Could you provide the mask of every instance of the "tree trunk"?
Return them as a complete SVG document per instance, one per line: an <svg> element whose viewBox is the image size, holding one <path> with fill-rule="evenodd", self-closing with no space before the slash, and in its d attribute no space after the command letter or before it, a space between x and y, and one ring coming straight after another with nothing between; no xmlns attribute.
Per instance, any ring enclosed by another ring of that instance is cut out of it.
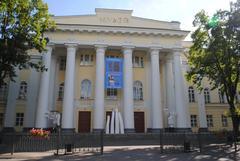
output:
<svg viewBox="0 0 240 161"><path fill-rule="evenodd" d="M235 136L238 136L239 132L239 125L240 121L239 123L240 120L238 116L234 115L233 114L232 119L233 131Z"/></svg>

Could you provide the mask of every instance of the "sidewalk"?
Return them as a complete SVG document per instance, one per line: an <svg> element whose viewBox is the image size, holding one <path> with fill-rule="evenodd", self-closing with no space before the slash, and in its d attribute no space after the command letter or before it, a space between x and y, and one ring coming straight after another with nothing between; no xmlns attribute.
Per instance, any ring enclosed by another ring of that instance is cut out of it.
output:
<svg viewBox="0 0 240 161"><path fill-rule="evenodd" d="M66 155L54 156L52 152L30 152L14 153L13 157L9 154L0 154L0 161L6 160L15 161L28 161L33 160L46 161L44 160L57 161L71 160L78 161L117 161L157 161L161 160L176 161L189 161L193 160L200 161L212 161L216 160L223 161L227 161L240 160L240 155L239 151L235 157L232 149L225 151L221 149L214 149L209 151L205 151L204 153L195 152L187 153L166 153L160 154L159 147L155 146L120 146L116 147L110 146L104 148L104 155L88 153L77 153Z"/></svg>

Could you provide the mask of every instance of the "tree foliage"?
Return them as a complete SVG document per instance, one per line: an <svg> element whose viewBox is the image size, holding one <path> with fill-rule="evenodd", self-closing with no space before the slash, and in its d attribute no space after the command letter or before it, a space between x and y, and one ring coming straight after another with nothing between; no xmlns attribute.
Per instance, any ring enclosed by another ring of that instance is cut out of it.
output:
<svg viewBox="0 0 240 161"><path fill-rule="evenodd" d="M15 68L24 68L27 66L33 67L37 69L43 70L45 66L42 66L40 62L36 63L30 61L30 57L27 53L28 50L35 49L41 52L44 50L47 42L47 40L44 36L44 32L54 28L54 22L50 18L48 11L48 6L41 0L1 0L0 3L0 87L4 79L8 78L12 80L16 74L15 73Z"/></svg>
<svg viewBox="0 0 240 161"><path fill-rule="evenodd" d="M212 89L218 88L226 94L227 101L229 105L230 113L232 117L233 125L235 131L238 131L239 123L239 115L237 115L236 97L237 91L237 87L239 86L240 64L240 0L238 0L234 3L230 3L230 10L220 10L215 13L211 19L204 10L203 10L196 14L193 23L196 29L191 36L193 41L193 44L190 49L188 58L190 67L190 69L187 75L187 79L195 83L200 89L203 78L207 78L211 85Z"/></svg>

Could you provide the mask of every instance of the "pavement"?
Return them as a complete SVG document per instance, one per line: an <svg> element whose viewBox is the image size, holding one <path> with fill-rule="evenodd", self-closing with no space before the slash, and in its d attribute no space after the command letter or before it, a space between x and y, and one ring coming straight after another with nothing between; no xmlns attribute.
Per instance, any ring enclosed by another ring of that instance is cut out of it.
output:
<svg viewBox="0 0 240 161"><path fill-rule="evenodd" d="M64 155L53 155L53 151L43 152L23 152L15 153L12 155L8 153L0 154L0 161L63 161L67 160L80 161L147 161L157 161L161 160L166 161L216 161L214 160L221 161L240 161L240 152L235 153L233 148L216 146L214 148L206 149L201 153L196 151L185 153L177 151L160 153L159 147L155 146L108 146L104 148L104 152L103 156L98 153L82 152L77 152L72 154Z"/></svg>

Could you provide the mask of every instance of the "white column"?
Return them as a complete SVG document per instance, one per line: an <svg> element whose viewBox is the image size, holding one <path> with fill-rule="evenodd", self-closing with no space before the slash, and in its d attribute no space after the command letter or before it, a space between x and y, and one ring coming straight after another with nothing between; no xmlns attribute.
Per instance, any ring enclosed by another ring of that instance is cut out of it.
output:
<svg viewBox="0 0 240 161"><path fill-rule="evenodd" d="M124 48L123 46L123 54L124 58L123 65L123 98L124 102L123 105L124 111L123 109L124 115L124 124L125 132L128 133L134 132L134 115L133 96L133 80L132 57L133 47L129 46L125 46Z"/></svg>
<svg viewBox="0 0 240 161"><path fill-rule="evenodd" d="M152 128L153 132L157 132L161 130L163 127L163 119L161 99L160 84L160 74L159 55L159 50L161 49L156 48L152 48L150 53L151 57L151 89L152 107Z"/></svg>
<svg viewBox="0 0 240 161"><path fill-rule="evenodd" d="M207 121L206 116L205 103L203 91L198 91L197 94L198 107L199 119L199 131L207 131Z"/></svg>
<svg viewBox="0 0 240 161"><path fill-rule="evenodd" d="M95 96L94 115L94 120L93 129L95 132L99 132L99 131L104 129L104 80L105 72L104 74L105 68L105 54L106 46L102 45L96 45L96 69L95 88Z"/></svg>
<svg viewBox="0 0 240 161"><path fill-rule="evenodd" d="M190 128L190 122L187 99L186 89L184 80L184 76L182 71L181 60L180 55L182 50L177 50L177 48L174 52L173 56L174 58L174 75L175 93L175 98L177 117L177 128L180 130L189 130Z"/></svg>
<svg viewBox="0 0 240 161"><path fill-rule="evenodd" d="M50 110L54 110L55 107L53 107L55 99L55 91L56 77L55 78L56 74L56 55L52 55L51 64L50 79L49 95L49 102L48 106Z"/></svg>
<svg viewBox="0 0 240 161"><path fill-rule="evenodd" d="M75 44L66 44L67 48L66 70L65 74L64 91L63 105L62 118L62 129L66 131L73 132L74 130L74 87L75 81L74 83L75 77L75 61L77 45Z"/></svg>
<svg viewBox="0 0 240 161"><path fill-rule="evenodd" d="M169 114L170 116L171 114L173 118L175 118L176 112L175 103L174 86L173 67L172 69L173 66L172 59L171 57L167 57L166 60L165 64L166 72L165 71L166 75L166 90L167 96L166 101L167 99L167 106ZM176 119L174 119L174 124L175 122L174 126L175 128L176 123Z"/></svg>
<svg viewBox="0 0 240 161"><path fill-rule="evenodd" d="M16 111L15 112L16 102L18 97L20 85L19 74L20 73L18 68L17 67L15 68L16 76L14 79L15 81L16 82L10 81L8 93L6 109L5 113L4 122L4 130L14 130L15 123Z"/></svg>
<svg viewBox="0 0 240 161"><path fill-rule="evenodd" d="M39 91L37 109L36 116L36 120L35 127L38 128L47 128L48 124L47 125L48 121L46 116L47 115L45 114L49 112L48 107L49 87L50 79L51 64L52 46L47 46L47 50L46 53L43 54L43 63L47 69L47 71L43 71L41 74L40 84Z"/></svg>
<svg viewBox="0 0 240 161"><path fill-rule="evenodd" d="M36 110L39 88L40 73L33 68L31 68L30 72L30 77L28 83L27 100L26 108L24 118L24 128L27 129L35 127L35 120ZM37 63L38 59L35 63Z"/></svg>

